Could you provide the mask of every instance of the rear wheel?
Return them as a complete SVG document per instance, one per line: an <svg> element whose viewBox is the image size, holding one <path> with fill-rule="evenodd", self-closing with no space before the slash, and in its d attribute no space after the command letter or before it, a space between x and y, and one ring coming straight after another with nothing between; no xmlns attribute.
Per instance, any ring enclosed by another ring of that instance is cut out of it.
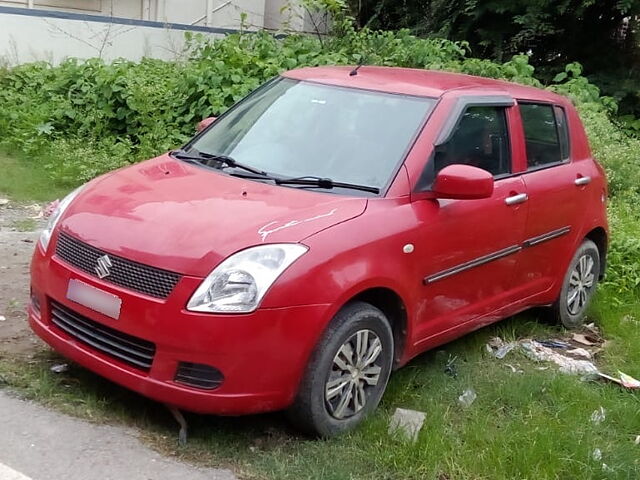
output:
<svg viewBox="0 0 640 480"><path fill-rule="evenodd" d="M323 437L329 437L353 429L377 406L385 390L392 366L393 356L393 336L388 320L380 310L365 302L353 302L344 307L333 319L311 358L294 404L289 411L289 417L296 426L311 434Z"/></svg>
<svg viewBox="0 0 640 480"><path fill-rule="evenodd" d="M585 240L576 252L565 275L560 296L552 308L554 317L567 328L572 329L582 326L585 315L596 289L600 268L600 257L598 247L590 240Z"/></svg>

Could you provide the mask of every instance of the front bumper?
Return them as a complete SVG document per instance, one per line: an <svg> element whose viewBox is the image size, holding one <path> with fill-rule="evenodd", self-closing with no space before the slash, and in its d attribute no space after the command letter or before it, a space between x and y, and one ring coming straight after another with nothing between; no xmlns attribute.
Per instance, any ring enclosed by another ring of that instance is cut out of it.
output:
<svg viewBox="0 0 640 480"><path fill-rule="evenodd" d="M248 414L282 409L291 405L308 359L328 320L330 305L312 305L258 310L250 314L236 315L214 315L189 312L183 307L202 279L183 276L169 297L161 300L133 292L99 280L64 263L54 255L45 255L37 245L31 265L32 291L41 307L37 309L32 302L28 312L30 326L36 334L62 355L106 378L148 397L189 411L227 415ZM90 346L65 332L51 321L51 300L92 321L155 344L156 349L151 368L147 371L131 366ZM75 279L122 298L122 308L117 321L67 299L67 287L70 279ZM224 382L214 390L204 390L174 382L179 361L213 366L224 374Z"/></svg>

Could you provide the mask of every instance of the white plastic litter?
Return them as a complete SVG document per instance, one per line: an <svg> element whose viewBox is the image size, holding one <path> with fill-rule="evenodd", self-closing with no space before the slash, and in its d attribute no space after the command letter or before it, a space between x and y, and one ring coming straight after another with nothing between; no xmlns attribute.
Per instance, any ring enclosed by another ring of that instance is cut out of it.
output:
<svg viewBox="0 0 640 480"><path fill-rule="evenodd" d="M600 461L602 458L602 452L599 448L595 448L592 454L593 461Z"/></svg>
<svg viewBox="0 0 640 480"><path fill-rule="evenodd" d="M569 350L565 353L585 358L589 360L593 358L592 354L588 351L585 349L581 348L577 348L575 349Z"/></svg>
<svg viewBox="0 0 640 480"><path fill-rule="evenodd" d="M597 425L600 424L605 421L606 417L606 413L605 409L601 406L591 414L591 422Z"/></svg>
<svg viewBox="0 0 640 480"><path fill-rule="evenodd" d="M57 373L62 373L68 370L68 364L64 363L63 364L59 364L53 365L50 369L52 372Z"/></svg>
<svg viewBox="0 0 640 480"><path fill-rule="evenodd" d="M417 442L419 432L422 428L426 415L425 413L413 410L397 408L391 418L388 431L390 435L398 433L411 442Z"/></svg>
<svg viewBox="0 0 640 480"><path fill-rule="evenodd" d="M496 359L502 359L511 351L518 346L517 342L512 342L506 343L499 337L493 337L488 342L485 347L488 353L492 354Z"/></svg>
<svg viewBox="0 0 640 480"><path fill-rule="evenodd" d="M544 347L534 340L522 340L520 344L525 354L534 361L541 361L552 362L558 365L560 372L568 374L579 375L594 375L598 374L598 369L593 363L586 360L577 360L558 353L547 347Z"/></svg>
<svg viewBox="0 0 640 480"><path fill-rule="evenodd" d="M622 385L626 388L631 389L640 389L640 381L620 371L619 372L620 380Z"/></svg>
<svg viewBox="0 0 640 480"><path fill-rule="evenodd" d="M0 315L0 322L2 322L6 321L6 317L2 315Z"/></svg>
<svg viewBox="0 0 640 480"><path fill-rule="evenodd" d="M476 392L472 389L467 389L458 397L458 401L463 407L467 408L471 406L475 400L476 400L477 396Z"/></svg>

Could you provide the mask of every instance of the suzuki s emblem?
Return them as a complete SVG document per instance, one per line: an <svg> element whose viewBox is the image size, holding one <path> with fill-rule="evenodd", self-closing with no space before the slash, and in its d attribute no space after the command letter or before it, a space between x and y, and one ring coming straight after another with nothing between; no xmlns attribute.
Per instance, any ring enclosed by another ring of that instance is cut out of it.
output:
<svg viewBox="0 0 640 480"><path fill-rule="evenodd" d="M94 270L100 279L103 279L111 274L110 269L113 266L111 260L107 254L97 259L97 265Z"/></svg>

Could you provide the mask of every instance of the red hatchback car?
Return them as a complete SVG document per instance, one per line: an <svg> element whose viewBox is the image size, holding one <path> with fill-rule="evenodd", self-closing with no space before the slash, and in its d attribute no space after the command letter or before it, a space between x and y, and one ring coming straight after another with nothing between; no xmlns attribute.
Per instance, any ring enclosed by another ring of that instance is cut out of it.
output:
<svg viewBox="0 0 640 480"><path fill-rule="evenodd" d="M33 330L57 351L100 375L158 401L194 412L234 415L288 409L297 426L325 437L353 428L380 402L391 371L424 351L532 306L549 306L565 327L579 325L604 269L607 246L606 183L602 168L593 160L578 113L567 99L546 91L500 81L448 73L394 68L321 67L290 71L262 86L210 124L182 149L95 179L61 201L36 247L31 267L32 289L29 320Z"/></svg>

